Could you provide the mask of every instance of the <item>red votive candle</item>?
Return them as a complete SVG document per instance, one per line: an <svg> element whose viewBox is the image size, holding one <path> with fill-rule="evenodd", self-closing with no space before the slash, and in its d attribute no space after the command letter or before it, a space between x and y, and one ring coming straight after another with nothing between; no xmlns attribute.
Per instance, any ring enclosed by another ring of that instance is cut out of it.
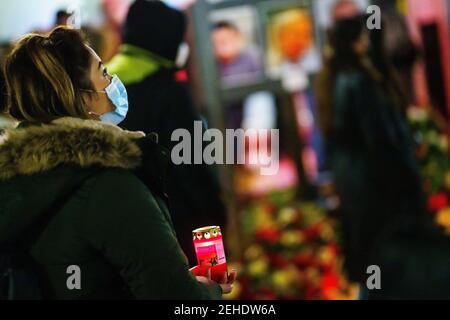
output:
<svg viewBox="0 0 450 320"><path fill-rule="evenodd" d="M197 276L202 276L207 277L208 272L211 268L211 279L217 282L221 282L227 272L227 266L221 230L219 226L209 226L193 230L193 240L197 258L198 264L194 271Z"/></svg>

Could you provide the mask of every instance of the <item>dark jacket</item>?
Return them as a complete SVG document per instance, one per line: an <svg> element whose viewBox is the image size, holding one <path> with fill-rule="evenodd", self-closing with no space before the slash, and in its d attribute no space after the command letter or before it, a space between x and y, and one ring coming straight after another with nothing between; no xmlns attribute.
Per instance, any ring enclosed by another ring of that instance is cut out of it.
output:
<svg viewBox="0 0 450 320"><path fill-rule="evenodd" d="M207 287L197 281L188 270L188 265L175 236L168 211L163 200L162 172L165 156L151 137L143 140L138 133L126 132L117 127L95 121L66 118L62 118L48 125L32 125L7 131L0 141L0 245L15 243L28 249L36 264L46 299L203 299L220 298L221 292L219 285ZM81 268L81 290L68 290L66 283L68 278L67 269L71 264Z"/></svg>
<svg viewBox="0 0 450 320"><path fill-rule="evenodd" d="M328 141L329 150L338 193L341 199L344 245L346 264L351 280L364 282L367 277L366 270L369 265L378 264L376 257L383 253L381 243L388 243L389 239L400 233L415 234L423 223L424 211L424 198L422 194L419 172L415 159L413 145L407 124L401 113L394 105L388 94L367 76L357 71L340 72L336 77L333 100L333 130Z"/></svg>
<svg viewBox="0 0 450 320"><path fill-rule="evenodd" d="M111 73L117 74L123 81L127 89L130 108L124 122L119 125L128 130L138 130L146 132L154 132L158 134L160 143L170 151L178 142L171 141L172 133L177 129L187 129L194 140L194 121L201 121L195 109L189 92L183 83L175 81L175 69L170 66L170 62L142 49L126 44L108 66ZM178 239L191 264L195 265L197 261L192 245L192 230L201 227L211 225L217 225L226 228L226 209L221 197L221 188L217 177L211 166L190 164L175 165L170 161L168 172L167 186L170 208ZM191 155L195 156L192 150Z"/></svg>
<svg viewBox="0 0 450 320"><path fill-rule="evenodd" d="M178 142L171 142L171 135L177 129L187 129L194 137L194 121L201 121L185 83L178 82L175 78L176 69L174 63L178 48L184 37L186 26L186 20L183 14L159 1L136 1L130 8L124 28L124 44L117 55L107 65L111 74L117 74L126 86L130 107L127 117L120 126L128 130L137 130L158 133L159 142L170 151ZM222 198L220 184L215 172L211 166L190 164L175 165L171 163L168 170L167 190L171 212L178 238L192 265L197 264L196 256L192 246L192 230L203 226L216 225L226 228L226 209Z"/></svg>

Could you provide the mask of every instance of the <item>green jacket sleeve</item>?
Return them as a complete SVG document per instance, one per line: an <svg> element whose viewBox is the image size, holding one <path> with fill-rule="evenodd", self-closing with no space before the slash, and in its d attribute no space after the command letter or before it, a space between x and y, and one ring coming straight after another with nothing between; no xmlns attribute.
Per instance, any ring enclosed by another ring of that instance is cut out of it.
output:
<svg viewBox="0 0 450 320"><path fill-rule="evenodd" d="M84 225L86 236L91 245L102 254L120 274L134 296L138 299L184 299L193 300L221 298L221 289L219 285L206 286L198 282L188 269L188 264L165 214L160 208L148 188L136 177L130 172L120 169L112 169L100 174L89 197L89 202Z"/></svg>

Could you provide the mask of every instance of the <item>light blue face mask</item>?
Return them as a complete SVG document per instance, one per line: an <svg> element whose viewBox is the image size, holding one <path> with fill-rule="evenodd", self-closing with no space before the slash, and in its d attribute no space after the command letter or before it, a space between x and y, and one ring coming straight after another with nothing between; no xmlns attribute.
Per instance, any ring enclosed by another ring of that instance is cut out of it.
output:
<svg viewBox="0 0 450 320"><path fill-rule="evenodd" d="M124 85L118 77L115 74L112 78L110 85L107 86L104 91L98 91L101 92L106 93L109 99L115 107L115 111L105 113L100 116L101 121L117 125L121 123L126 117L128 110L129 103L128 102L128 97L126 89Z"/></svg>

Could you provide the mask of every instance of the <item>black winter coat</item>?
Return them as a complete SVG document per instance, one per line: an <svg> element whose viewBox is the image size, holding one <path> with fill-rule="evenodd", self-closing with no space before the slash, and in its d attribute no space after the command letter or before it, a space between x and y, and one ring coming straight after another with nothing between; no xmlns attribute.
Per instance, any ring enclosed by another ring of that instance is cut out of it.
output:
<svg viewBox="0 0 450 320"><path fill-rule="evenodd" d="M195 109L190 95L184 84L175 81L174 70L162 68L158 72L147 77L143 81L126 86L131 107L124 122L120 124L122 128L135 131L154 132L158 134L160 144L170 151L178 142L171 141L171 135L175 129L187 129L194 138L194 121L201 121ZM226 228L226 209L222 198L220 184L216 175L212 168L204 164L200 165L188 164L174 165L171 161L168 168L167 191L169 198L170 209L178 238L192 265L196 264L195 253L192 246L192 230L201 227L211 225L217 225Z"/></svg>
<svg viewBox="0 0 450 320"><path fill-rule="evenodd" d="M424 209L424 198L422 193L419 172L415 159L412 140L406 121L385 92L372 79L357 71L340 72L336 77L333 101L333 130L328 144L337 190L341 199L344 245L346 267L352 280L364 282L367 277L366 270L369 265L378 264L376 257L382 254L381 243L388 243L390 238L399 233L414 234L423 223Z"/></svg>
<svg viewBox="0 0 450 320"><path fill-rule="evenodd" d="M198 282L188 269L188 263L176 239L169 213L163 200L162 174L165 157L158 146L151 138L143 139L141 134L124 131L117 127L95 121L70 118L62 118L47 125L32 125L7 131L0 139L0 246L12 243L19 243L27 247L37 266L46 299L219 299L222 291L218 285L206 286ZM79 266L81 273L81 289L69 290L66 283L68 277L67 268L73 265Z"/></svg>

